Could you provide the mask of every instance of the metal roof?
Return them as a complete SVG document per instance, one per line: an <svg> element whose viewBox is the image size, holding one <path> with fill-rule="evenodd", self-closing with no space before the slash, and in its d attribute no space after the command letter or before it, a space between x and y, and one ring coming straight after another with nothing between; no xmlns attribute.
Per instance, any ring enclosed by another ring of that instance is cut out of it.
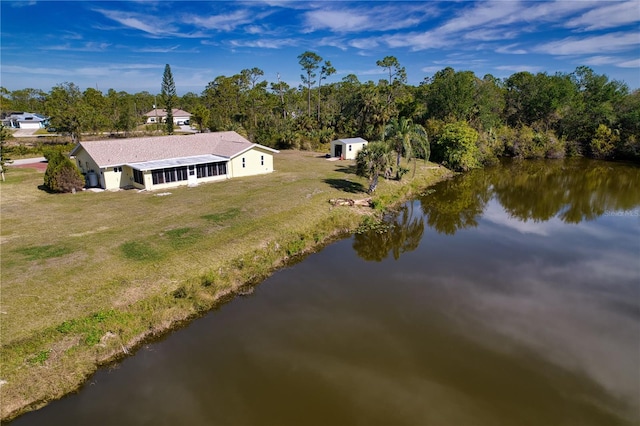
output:
<svg viewBox="0 0 640 426"><path fill-rule="evenodd" d="M188 157L151 161L132 163L126 165L137 170L143 171L168 168L186 166L216 162L225 162L229 160L229 158L210 154L208 155L204 155Z"/></svg>
<svg viewBox="0 0 640 426"><path fill-rule="evenodd" d="M355 137L357 138L344 138L338 139L335 141L333 142L340 142L348 145L349 144L364 143L368 143L368 141L360 137Z"/></svg>

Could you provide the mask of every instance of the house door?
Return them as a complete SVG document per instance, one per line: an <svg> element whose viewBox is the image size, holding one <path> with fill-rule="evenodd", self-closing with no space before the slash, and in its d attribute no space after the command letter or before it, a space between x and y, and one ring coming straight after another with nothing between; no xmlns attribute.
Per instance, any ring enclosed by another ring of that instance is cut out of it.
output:
<svg viewBox="0 0 640 426"><path fill-rule="evenodd" d="M193 186L197 185L197 177L195 167L195 165L190 165L188 169L188 184L189 186Z"/></svg>
<svg viewBox="0 0 640 426"><path fill-rule="evenodd" d="M334 157L341 157L342 155L342 145L335 145L335 148Z"/></svg>

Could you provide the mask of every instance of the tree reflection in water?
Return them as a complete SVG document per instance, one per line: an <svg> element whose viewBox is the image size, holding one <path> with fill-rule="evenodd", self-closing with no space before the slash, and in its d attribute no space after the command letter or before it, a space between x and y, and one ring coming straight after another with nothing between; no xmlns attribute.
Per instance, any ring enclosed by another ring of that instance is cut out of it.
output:
<svg viewBox="0 0 640 426"><path fill-rule="evenodd" d="M379 262L386 258L390 252L393 254L394 259L398 259L402 253L413 251L417 248L424 232L424 224L423 215L414 215L414 203L410 202L403 205L399 210L388 215L382 225L378 227L369 228L355 234L354 238L353 247L359 256L365 260Z"/></svg>
<svg viewBox="0 0 640 426"><path fill-rule="evenodd" d="M640 192L637 185L640 180L640 166L583 159L563 160L523 161L505 161L502 165L481 170L476 170L436 185L433 193L420 199L422 210L427 218L427 223L440 233L453 234L458 230L477 226L477 220L483 213L488 201L495 198L512 217L525 221L546 221L555 217L566 223L578 223L585 220L592 220L608 212L632 210L640 205Z"/></svg>

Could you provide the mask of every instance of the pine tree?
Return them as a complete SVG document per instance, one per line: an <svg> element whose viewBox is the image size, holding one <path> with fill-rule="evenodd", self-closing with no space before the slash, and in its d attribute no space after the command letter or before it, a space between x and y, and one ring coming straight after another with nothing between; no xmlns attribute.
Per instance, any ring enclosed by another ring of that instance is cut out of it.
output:
<svg viewBox="0 0 640 426"><path fill-rule="evenodd" d="M162 86L161 91L161 95L165 108L167 114L166 117L166 132L169 134L173 134L173 114L172 112L176 95L176 90L170 66L169 64L166 64L163 76Z"/></svg>

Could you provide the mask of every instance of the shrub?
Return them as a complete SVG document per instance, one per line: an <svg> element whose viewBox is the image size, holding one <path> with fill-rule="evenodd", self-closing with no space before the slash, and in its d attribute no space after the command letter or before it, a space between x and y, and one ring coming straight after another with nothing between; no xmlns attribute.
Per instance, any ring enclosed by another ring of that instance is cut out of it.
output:
<svg viewBox="0 0 640 426"><path fill-rule="evenodd" d="M44 178L44 184L50 191L57 192L72 192L83 188L85 183L82 175L75 165L60 150L50 150L45 153L48 163Z"/></svg>
<svg viewBox="0 0 640 426"><path fill-rule="evenodd" d="M605 125L601 124L597 127L596 133L589 143L589 148L591 155L595 158L605 158L610 157L613 153L615 148L619 141L619 137L617 133Z"/></svg>
<svg viewBox="0 0 640 426"><path fill-rule="evenodd" d="M478 146L480 153L481 162L485 165L494 165L498 163L498 158L504 154L505 148L504 141L500 138L498 133L492 129L489 130L480 134L478 141Z"/></svg>
<svg viewBox="0 0 640 426"><path fill-rule="evenodd" d="M441 162L446 166L457 171L466 171L481 166L480 159L481 155L477 144L478 140L478 132L465 122L454 122L445 125L435 144L434 157L435 160Z"/></svg>
<svg viewBox="0 0 640 426"><path fill-rule="evenodd" d="M552 130L543 131L539 131L527 126L523 126L517 129L505 128L500 132L505 144L505 149L508 155L518 158L530 159L549 158L564 158L566 149L566 143L564 139L559 139Z"/></svg>

